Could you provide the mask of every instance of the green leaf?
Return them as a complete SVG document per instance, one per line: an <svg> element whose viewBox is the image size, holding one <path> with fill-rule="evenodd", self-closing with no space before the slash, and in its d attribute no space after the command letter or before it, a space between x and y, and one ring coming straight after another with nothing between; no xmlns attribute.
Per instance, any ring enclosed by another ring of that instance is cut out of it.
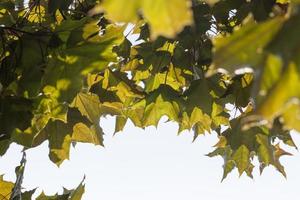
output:
<svg viewBox="0 0 300 200"><path fill-rule="evenodd" d="M69 159L69 155L71 140L72 133L74 128L70 125L61 121L57 120L58 121L49 121L47 125L39 134L35 139L33 144L34 146L38 144L47 139L49 140L49 150L50 148L49 157L51 161L52 161L59 166L65 159Z"/></svg>
<svg viewBox="0 0 300 200"><path fill-rule="evenodd" d="M23 130L27 129L31 124L30 123L33 116L32 109L33 111L33 103L31 100L21 97L9 96L5 96L7 97L0 97L0 131L1 133L0 140L9 139L12 133L15 129Z"/></svg>
<svg viewBox="0 0 300 200"><path fill-rule="evenodd" d="M35 193L36 189L32 189L34 190L27 191L21 194L22 200L31 200L32 199L32 195Z"/></svg>
<svg viewBox="0 0 300 200"><path fill-rule="evenodd" d="M79 22L70 20L61 25L57 32L61 34L69 44L65 49L57 51L52 55L46 68L43 80L43 85L45 86L50 85L56 87L57 90L61 91L60 100L63 101L71 102L72 100L80 90L82 88L84 76L91 72L104 70L110 62L116 61L117 55L112 52L113 47L121 43L124 37L122 33L124 28L112 25L108 26L106 32L103 36L99 36L99 28L96 24L96 21L90 21L88 18Z"/></svg>
<svg viewBox="0 0 300 200"><path fill-rule="evenodd" d="M103 133L101 127L97 124L93 124L85 115L80 113L76 108L68 108L67 123L60 120L51 120L47 123L46 127L41 130L33 139L32 146L36 146L40 144L44 141L48 139L50 151L49 156L52 161L58 165L60 165L65 159L69 159L69 155L70 147L71 142L85 142L92 143L96 145L103 145Z"/></svg>
<svg viewBox="0 0 300 200"><path fill-rule="evenodd" d="M220 1L221 0L202 0L205 2L209 4L209 5L213 5Z"/></svg>
<svg viewBox="0 0 300 200"><path fill-rule="evenodd" d="M212 110L213 98L210 94L210 89L207 81L205 80L207 79L200 79L192 82L189 88L184 94L187 98L186 107L187 112L190 113L194 110L194 107L198 107L199 108L205 113L209 115L211 114Z"/></svg>
<svg viewBox="0 0 300 200"><path fill-rule="evenodd" d="M295 120L289 118L290 121L284 120L283 122L280 118L276 118L273 123L273 126L271 130L271 135L270 135L272 138L275 137L279 138L284 144L288 145L297 149L297 147L293 140L292 136L291 138L291 132L285 128L289 126L287 125L290 123L294 124L291 126L297 127L297 125L295 124L297 121L297 116L293 116L295 117ZM288 111L292 111L289 109L285 110ZM297 112L297 110L295 107L295 111ZM291 108L293 109L292 106ZM284 116L283 117L284 119Z"/></svg>
<svg viewBox="0 0 300 200"><path fill-rule="evenodd" d="M65 10L69 7L72 2L72 0L63 0L65 1L57 0L49 0L48 3L48 11L49 13L53 13L58 9Z"/></svg>
<svg viewBox="0 0 300 200"><path fill-rule="evenodd" d="M46 65L46 56L44 52L46 52L47 44L49 37L45 36L37 40L31 36L26 36L21 39L18 48L21 58L19 66L22 70L22 74L20 79L18 82L18 92L22 93L23 92L27 93L28 96L32 97L37 96L41 89L41 85L40 85L44 69Z"/></svg>
<svg viewBox="0 0 300 200"><path fill-rule="evenodd" d="M98 122L99 124L100 116L101 116L100 103L98 96L93 94L79 93L75 98L72 104L70 104L74 107L78 108L78 109L82 114L82 115L87 117L90 121L97 124Z"/></svg>
<svg viewBox="0 0 300 200"><path fill-rule="evenodd" d="M126 124L127 120L128 119L123 116L116 116L116 120L115 129L114 133L115 133L119 132L123 130Z"/></svg>
<svg viewBox="0 0 300 200"><path fill-rule="evenodd" d="M55 0L30 1L28 5L22 1L2 0L0 4L0 155L4 154L11 143L15 142L29 149L35 147L48 139L51 160L59 165L69 157L70 145L79 142L103 145L103 132L99 124L100 118L111 114L116 120L115 131L122 131L129 119L138 127L156 126L163 116L179 124L179 133L184 130L193 130L195 140L200 134L210 133L219 135L220 141L208 156L221 156L224 160L224 179L236 166L241 175L244 171L251 178L254 165L253 158L257 156L262 169L270 164L285 176L284 168L279 161L282 155L291 155L273 142L277 141L296 148L290 133L292 129L300 131L299 122L300 80L299 76L300 56L299 46L300 22L299 0L294 0L289 3L281 1L237 0L226 1L198 0L130 0L126 1L110 0L59 1ZM64 190L65 195L49 197L43 196L39 199L71 199L72 194L80 200L84 188L81 185L77 196L71 191ZM244 70L235 71L245 67L251 67L255 70L250 73ZM232 110L227 110L228 104L235 106ZM228 113L240 113L239 117Z"/></svg>
<svg viewBox="0 0 300 200"><path fill-rule="evenodd" d="M250 163L249 158L250 160L249 154L250 154L249 150L245 145L241 145L235 152L233 155L232 159L234 160L237 167L240 175L247 169Z"/></svg>
<svg viewBox="0 0 300 200"><path fill-rule="evenodd" d="M253 83L253 74L248 73L244 73L246 74L237 75L232 78L232 83L228 85L225 93L220 97L225 98L229 97L228 98L227 101L231 102L236 105L234 106L241 107L246 107L250 101Z"/></svg>
<svg viewBox="0 0 300 200"><path fill-rule="evenodd" d="M300 60L299 58L300 52L298 48L300 44L299 33L300 35L300 16L299 12L295 12L297 13L293 13L291 17L285 22L280 30L273 39L271 43L269 44L267 49L269 50L276 55L280 55L283 59L285 62L289 62L293 61L296 65L300 66Z"/></svg>
<svg viewBox="0 0 300 200"><path fill-rule="evenodd" d="M261 162L262 162L263 166L262 168L261 166L261 174L263 169L263 167L268 165L271 164L284 176L286 177L286 174L284 168L281 164L279 160L279 158L283 155L290 155L290 154L282 150L279 146L279 145L272 146L269 141L267 137L263 135L259 134L255 137L257 137L257 141L260 145L258 151L258 157Z"/></svg>
<svg viewBox="0 0 300 200"><path fill-rule="evenodd" d="M144 125L145 126L150 126L152 125L157 126L159 121L162 116L168 116L169 119L174 121L178 121L178 116L180 113L180 106L182 106L183 101L179 97L178 93L169 86L167 85L161 85L159 88L150 93L146 99L146 105L143 119Z"/></svg>
<svg viewBox="0 0 300 200"><path fill-rule="evenodd" d="M70 200L81 200L82 196L85 191L85 185L83 183L84 179L77 188L73 191L71 195Z"/></svg>
<svg viewBox="0 0 300 200"><path fill-rule="evenodd" d="M223 171L224 169L223 174L222 180L224 180L230 172L234 169L235 165L235 162L232 160L227 161L223 166Z"/></svg>
<svg viewBox="0 0 300 200"><path fill-rule="evenodd" d="M3 156L6 152L9 147L9 146L11 142L9 139L4 139L6 140L1 139L0 144L0 156Z"/></svg>
<svg viewBox="0 0 300 200"><path fill-rule="evenodd" d="M282 59L279 57L272 54L269 54L266 59L265 61L265 65L262 69L262 70L261 74L259 78L260 80L260 84L258 89L256 89L257 94L256 101L259 104L262 100L268 93L268 92L281 77L282 74L281 74L283 67Z"/></svg>
<svg viewBox="0 0 300 200"><path fill-rule="evenodd" d="M272 39L282 26L283 18L278 17L259 24L248 24L236 31L231 35L227 37L217 37L214 42L215 48L213 59L213 65L217 68L223 68L230 72L233 72L237 69L244 67L256 67L260 63L264 56L264 52L263 50Z"/></svg>
<svg viewBox="0 0 300 200"><path fill-rule="evenodd" d="M266 165L270 165L268 164L274 163L273 151L272 147L269 142L268 139L268 137L264 135L258 134L256 137L257 142L261 145L259 146L258 151L258 158Z"/></svg>
<svg viewBox="0 0 300 200"><path fill-rule="evenodd" d="M43 193L39 195L36 199L37 200L68 200L70 195L68 194L56 195L52 196L48 196Z"/></svg>

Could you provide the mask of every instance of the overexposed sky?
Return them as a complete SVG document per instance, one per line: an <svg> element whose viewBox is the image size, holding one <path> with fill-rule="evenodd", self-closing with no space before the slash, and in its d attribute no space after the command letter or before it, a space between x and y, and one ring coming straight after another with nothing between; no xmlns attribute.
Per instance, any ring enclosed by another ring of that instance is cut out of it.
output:
<svg viewBox="0 0 300 200"><path fill-rule="evenodd" d="M47 156L47 142L36 148L27 152L27 163L23 187L29 190L39 186L38 192L43 190L49 195L62 191L62 186L69 188L76 187L81 181L85 173L86 191L83 200L151 200L156 199L161 200L180 200L184 199L191 200L208 199L212 200L227 199L236 200L241 199L248 200L268 198L274 200L280 200L284 199L295 200L299 199L298 187L300 183L300 154L293 149L294 157L282 157L281 161L285 165L288 178L284 178L272 167L267 168L260 177L257 166L254 171L254 181L244 175L239 179L237 171L231 174L221 183L223 161L221 157L211 158L205 156L206 153L210 152L217 139L215 135L201 136L192 144L192 133L185 132L177 137L177 126L174 122L160 123L158 129L151 127L144 130L135 127L130 123L126 124L125 131L113 136L114 122L110 116L100 121L106 133L105 140L105 148L88 144L77 144L76 149L72 147L70 160L63 163L60 170L50 162ZM3 177L9 180L14 180L14 165L17 165L21 156L19 146L13 145L10 149L7 156L0 158L0 173L8 173ZM300 135L293 134L296 143L300 146Z"/></svg>

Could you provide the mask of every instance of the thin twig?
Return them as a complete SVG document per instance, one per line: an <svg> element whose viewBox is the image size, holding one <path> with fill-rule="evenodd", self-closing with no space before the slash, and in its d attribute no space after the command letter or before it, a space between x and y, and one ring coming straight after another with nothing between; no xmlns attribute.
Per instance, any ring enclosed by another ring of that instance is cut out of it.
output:
<svg viewBox="0 0 300 200"><path fill-rule="evenodd" d="M22 186L21 186L23 181L24 175L24 171L26 163L26 153L23 149L23 155L20 164L21 165L16 168L16 173L17 177L16 181L11 193L10 200L15 200L16 198L21 199L21 192Z"/></svg>
<svg viewBox="0 0 300 200"><path fill-rule="evenodd" d="M17 32L30 35L35 36L39 36L37 37L44 36L46 33L46 35L49 34L49 35L54 33L50 32L30 32L19 29L12 27L0 27L0 30L8 30L10 31Z"/></svg>

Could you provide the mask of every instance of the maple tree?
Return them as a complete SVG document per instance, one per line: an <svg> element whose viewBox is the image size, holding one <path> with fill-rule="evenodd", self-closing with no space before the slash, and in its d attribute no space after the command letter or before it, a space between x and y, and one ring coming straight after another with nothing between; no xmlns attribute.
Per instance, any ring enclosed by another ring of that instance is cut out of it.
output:
<svg viewBox="0 0 300 200"><path fill-rule="evenodd" d="M212 152L207 156L221 156L224 160L224 178L235 168L251 177L254 166L253 158L257 156L261 172L266 166L272 165L285 176L285 171L279 160L282 155L291 155L280 147L280 142L297 149L290 134L291 130L300 131L300 0L294 0L150 0L28 0L1 0L0 8L0 155L4 155L10 144L14 142L24 146L24 150L35 147L45 141L49 140L50 160L59 165L69 157L70 143L82 142L103 145L103 132L99 124L100 117L107 115L114 115L116 121L115 132L122 131L128 119L138 127L157 126L161 117L165 116L179 124L179 133L185 130L193 130L194 138L205 133L219 134L219 141ZM15 184L0 180L0 196L4 199L17 198L30 199L33 192L20 193L23 165L22 161L16 172L19 178ZM66 191L64 196L47 197L42 194L38 199L80 199L85 187L81 184L74 192ZM231 104L240 115L230 116L226 104ZM138 39L134 42L131 35L138 35Z"/></svg>

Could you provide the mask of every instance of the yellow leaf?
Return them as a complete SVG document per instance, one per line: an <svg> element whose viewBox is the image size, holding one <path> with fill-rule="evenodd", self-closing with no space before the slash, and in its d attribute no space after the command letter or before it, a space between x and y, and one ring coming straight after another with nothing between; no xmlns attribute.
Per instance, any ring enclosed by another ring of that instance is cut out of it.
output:
<svg viewBox="0 0 300 200"><path fill-rule="evenodd" d="M142 1L140 0L104 0L103 4L101 4L102 7L106 12L108 16L109 19L111 19L116 22L134 22L137 18L137 11L139 8ZM101 7L99 6L98 5L98 9L101 10Z"/></svg>
<svg viewBox="0 0 300 200"><path fill-rule="evenodd" d="M152 33L151 38L155 38L160 35L167 37L173 37L179 32L187 25L191 25L193 21L193 17L190 8L190 1L184 0L171 0L173 1L165 0L144 0L143 7L143 12L146 19L149 22Z"/></svg>
<svg viewBox="0 0 300 200"><path fill-rule="evenodd" d="M81 123L78 123L74 125L73 130L72 137L72 141L88 143L91 143L97 145L101 145L103 144L103 140L102 135L104 134L97 134L97 133L93 127L91 128L87 127L85 124Z"/></svg>
<svg viewBox="0 0 300 200"><path fill-rule="evenodd" d="M160 94L154 103L152 103L146 107L144 117L144 126L150 126L152 125L157 126L159 121L162 116L166 115L171 120L177 120L178 118L179 111L178 106L175 102L172 102L164 101Z"/></svg>
<svg viewBox="0 0 300 200"><path fill-rule="evenodd" d="M233 155L233 159L235 162L238 169L240 175L247 169L250 163L250 156L249 158L250 153L248 149L245 145L241 145Z"/></svg>
<svg viewBox="0 0 300 200"><path fill-rule="evenodd" d="M95 123L99 123L101 111L100 110L100 102L98 96L94 94L91 94L79 93L75 98L72 104L72 106L78 108L78 110L92 122Z"/></svg>
<svg viewBox="0 0 300 200"><path fill-rule="evenodd" d="M5 181L3 180L3 176L0 176L0 199L5 200L9 200L11 195L12 190L14 186L14 184L10 182Z"/></svg>
<svg viewBox="0 0 300 200"><path fill-rule="evenodd" d="M284 122L285 126L289 129L293 129L299 132L300 132L300 102L299 100L295 100L289 105L283 113L282 117L283 117Z"/></svg>
<svg viewBox="0 0 300 200"><path fill-rule="evenodd" d="M297 67L294 63L290 63L286 70L285 70L281 76L281 79L277 81L275 85L271 88L263 102L258 106L257 113L258 114L262 116L266 119L271 120L278 115L283 112L287 104L291 99L296 97L300 97L300 78L299 73L297 69Z"/></svg>
<svg viewBox="0 0 300 200"><path fill-rule="evenodd" d="M167 0L129 0L125 1L115 0L105 0L101 5L97 5L91 12L91 14L98 13L105 9L109 19L111 19L116 22L136 22L139 10L141 10L146 20L149 24L151 29L152 35L150 36L154 39L160 35L167 37L175 37L177 33L181 31L186 25L191 25L193 21L192 11L190 9L190 1L186 0L175 0L171 1Z"/></svg>

